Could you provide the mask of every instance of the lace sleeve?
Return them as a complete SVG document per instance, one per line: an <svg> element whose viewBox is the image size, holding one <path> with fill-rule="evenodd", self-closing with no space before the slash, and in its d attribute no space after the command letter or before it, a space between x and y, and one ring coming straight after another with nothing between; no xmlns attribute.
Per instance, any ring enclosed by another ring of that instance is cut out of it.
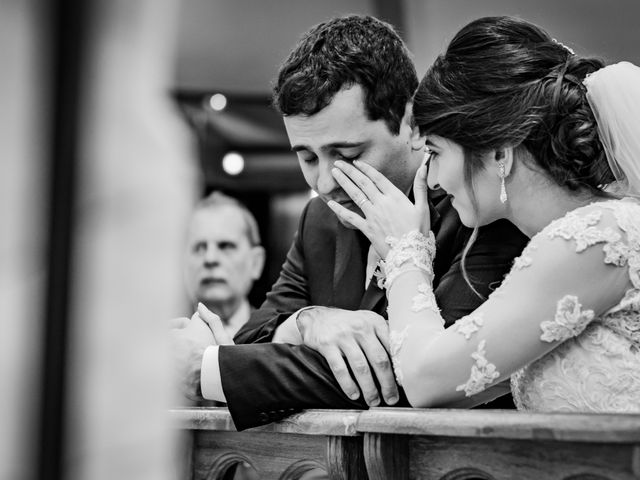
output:
<svg viewBox="0 0 640 480"><path fill-rule="evenodd" d="M390 326L394 340L392 347L394 362L410 402L416 406L472 405L474 397L487 388L506 379L514 372L553 349L566 340L581 334L588 324L618 303L630 289L640 289L640 235L636 226L640 217L640 208L636 203L615 201L582 208L554 222L533 238L499 289L478 309L446 329L436 308L431 308L428 300L416 300L420 295L429 298L431 285L429 276L419 269L409 270L397 277L388 289Z"/></svg>

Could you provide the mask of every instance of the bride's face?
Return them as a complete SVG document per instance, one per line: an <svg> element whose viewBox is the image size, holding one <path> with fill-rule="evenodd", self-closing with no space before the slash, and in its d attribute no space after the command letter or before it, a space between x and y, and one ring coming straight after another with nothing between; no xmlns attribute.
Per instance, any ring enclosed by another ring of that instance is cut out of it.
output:
<svg viewBox="0 0 640 480"><path fill-rule="evenodd" d="M476 206L472 202L471 190L464 177L464 170L465 160L464 149L456 143L440 136L428 135L426 143L431 153L429 172L427 180L430 188L440 187L450 195L452 204L458 213L461 221L465 226L472 227L486 225L504 216L504 207L499 200L500 186L500 180L497 174L497 162L492 159L493 155L487 153L487 158L483 159L484 167L473 173L473 190L475 194Z"/></svg>

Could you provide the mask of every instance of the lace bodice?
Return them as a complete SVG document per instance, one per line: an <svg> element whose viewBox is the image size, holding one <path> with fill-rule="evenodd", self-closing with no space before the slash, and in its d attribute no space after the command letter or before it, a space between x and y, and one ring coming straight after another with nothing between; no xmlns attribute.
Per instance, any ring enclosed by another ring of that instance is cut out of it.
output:
<svg viewBox="0 0 640 480"><path fill-rule="evenodd" d="M389 316L394 339L395 368L403 377L414 404L429 406L447 405L468 406L486 401L490 387L510 378L515 401L519 409L548 411L640 412L640 202L630 199L599 202L577 209L554 221L532 238L501 286L475 311L459 320L447 330L443 327L437 310L426 303L422 309L416 309L412 297L424 287L425 278L414 271L400 276L389 291Z"/></svg>
<svg viewBox="0 0 640 480"><path fill-rule="evenodd" d="M512 392L518 409L542 411L640 412L640 209L635 203L614 201L585 209L588 213L583 215L581 211L573 212L548 226L540 235L563 238L575 244L576 253L600 244L604 255L604 264L627 268L631 285L616 304L599 315L574 308L578 300L566 294L560 301L555 319L541 323L543 341L560 340L561 344L550 352L513 374L511 378ZM603 210L612 212L618 229L600 226ZM599 284L598 279L584 279Z"/></svg>

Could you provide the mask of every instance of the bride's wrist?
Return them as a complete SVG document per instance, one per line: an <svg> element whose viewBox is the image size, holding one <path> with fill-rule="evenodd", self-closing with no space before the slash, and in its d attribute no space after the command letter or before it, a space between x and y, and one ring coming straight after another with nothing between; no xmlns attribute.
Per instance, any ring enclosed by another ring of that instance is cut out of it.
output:
<svg viewBox="0 0 640 480"><path fill-rule="evenodd" d="M384 260L381 264L384 277L381 285L388 290L398 276L409 271L414 271L418 270L424 272L430 284L434 274L432 264L435 254L435 237L431 231L426 236L417 230L413 230L399 238L387 237L386 243L391 247Z"/></svg>

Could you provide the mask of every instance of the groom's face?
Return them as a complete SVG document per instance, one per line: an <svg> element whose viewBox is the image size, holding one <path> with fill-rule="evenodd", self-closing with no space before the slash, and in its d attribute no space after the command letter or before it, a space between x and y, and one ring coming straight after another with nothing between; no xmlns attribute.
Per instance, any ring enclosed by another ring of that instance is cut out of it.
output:
<svg viewBox="0 0 640 480"><path fill-rule="evenodd" d="M283 118L292 149L296 152L305 179L311 188L326 202L333 200L353 211L360 213L360 210L333 178L331 171L336 160L351 161L357 159L374 167L405 192L410 186L420 161L421 155L415 155L416 136L408 112L401 121L400 130L397 135L391 132L383 120L372 121L368 117L365 110L363 90L358 84L347 89L340 90L325 108L313 115L290 115Z"/></svg>

